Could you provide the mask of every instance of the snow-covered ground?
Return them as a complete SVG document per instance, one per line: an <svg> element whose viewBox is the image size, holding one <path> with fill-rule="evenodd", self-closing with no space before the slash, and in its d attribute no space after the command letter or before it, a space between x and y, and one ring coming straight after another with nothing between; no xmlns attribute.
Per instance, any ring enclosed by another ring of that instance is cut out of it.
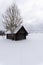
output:
<svg viewBox="0 0 43 65"><path fill-rule="evenodd" d="M43 33L31 33L33 34L29 34L26 40L16 41L9 40L5 38L3 37L5 36L1 37L0 35L0 65L43 65Z"/></svg>

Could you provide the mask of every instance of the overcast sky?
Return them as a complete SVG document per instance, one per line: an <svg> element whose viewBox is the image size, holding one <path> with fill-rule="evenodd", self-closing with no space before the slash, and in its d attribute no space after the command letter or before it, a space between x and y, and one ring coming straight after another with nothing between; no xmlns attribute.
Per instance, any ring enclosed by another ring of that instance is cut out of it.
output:
<svg viewBox="0 0 43 65"><path fill-rule="evenodd" d="M21 15L23 18L23 20L25 23L38 22L37 20L40 20L38 19L43 20L43 0L0 0L0 17L1 15L9 5L10 5L14 2L15 2L20 10L21 14Z"/></svg>

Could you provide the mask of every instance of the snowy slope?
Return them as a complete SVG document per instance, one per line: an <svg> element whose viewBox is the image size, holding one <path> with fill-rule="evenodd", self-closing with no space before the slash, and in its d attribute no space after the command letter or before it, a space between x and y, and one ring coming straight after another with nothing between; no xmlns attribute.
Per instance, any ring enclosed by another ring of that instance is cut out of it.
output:
<svg viewBox="0 0 43 65"><path fill-rule="evenodd" d="M16 41L9 40L4 37L5 36L1 37L0 35L0 65L43 65L43 34L41 33L36 33L38 34L35 33L33 34L29 34L26 40Z"/></svg>

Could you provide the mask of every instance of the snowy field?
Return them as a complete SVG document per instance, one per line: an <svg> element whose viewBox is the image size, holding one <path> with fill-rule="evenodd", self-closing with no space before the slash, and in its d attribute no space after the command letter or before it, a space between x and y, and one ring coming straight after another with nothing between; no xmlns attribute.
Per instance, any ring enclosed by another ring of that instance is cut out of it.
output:
<svg viewBox="0 0 43 65"><path fill-rule="evenodd" d="M0 35L0 65L43 65L43 33L32 33L34 34L29 34L26 40L16 41L9 40L4 37L5 36L1 37Z"/></svg>

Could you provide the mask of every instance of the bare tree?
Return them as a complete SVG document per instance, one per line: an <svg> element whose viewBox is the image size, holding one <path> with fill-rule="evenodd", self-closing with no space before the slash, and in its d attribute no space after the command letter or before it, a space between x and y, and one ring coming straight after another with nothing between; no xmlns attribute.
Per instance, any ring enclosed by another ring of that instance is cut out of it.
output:
<svg viewBox="0 0 43 65"><path fill-rule="evenodd" d="M19 9L17 7L15 3L8 8L3 16L3 18L4 28L8 31L9 30L12 34L16 28L22 23L22 19L20 15Z"/></svg>

